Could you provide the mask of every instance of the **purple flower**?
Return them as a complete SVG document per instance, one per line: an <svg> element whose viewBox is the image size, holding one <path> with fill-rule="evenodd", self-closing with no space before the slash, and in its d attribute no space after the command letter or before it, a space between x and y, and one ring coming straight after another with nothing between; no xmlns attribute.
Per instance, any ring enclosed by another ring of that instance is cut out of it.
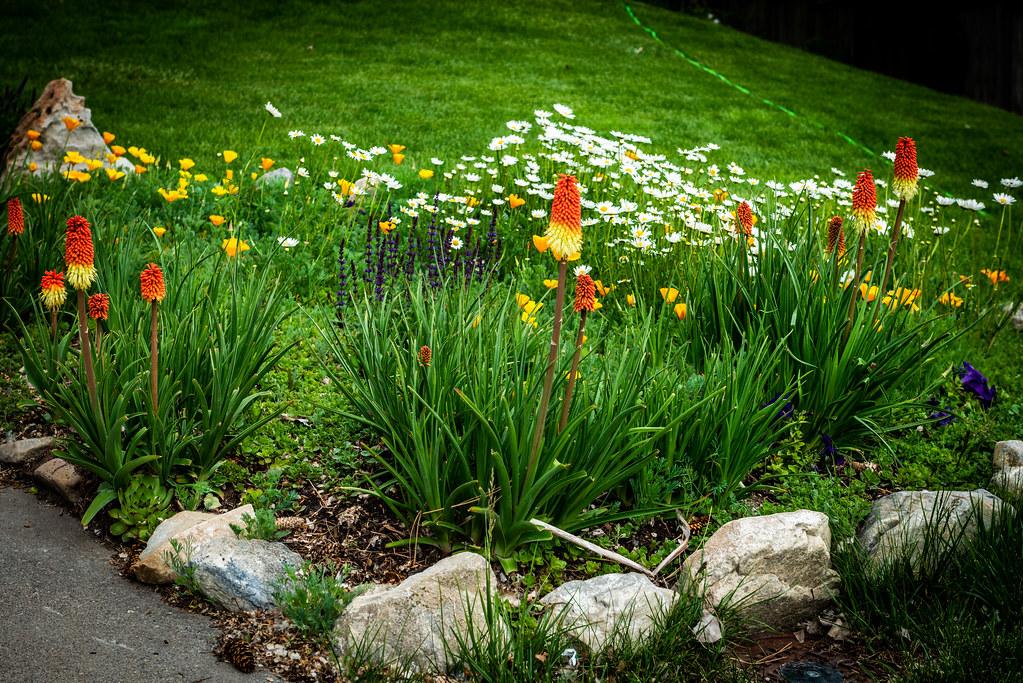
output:
<svg viewBox="0 0 1023 683"><path fill-rule="evenodd" d="M977 396L984 408L990 408L996 397L996 391L994 387L990 386L988 379L978 370L969 363L964 361L958 372L960 377L963 388Z"/></svg>

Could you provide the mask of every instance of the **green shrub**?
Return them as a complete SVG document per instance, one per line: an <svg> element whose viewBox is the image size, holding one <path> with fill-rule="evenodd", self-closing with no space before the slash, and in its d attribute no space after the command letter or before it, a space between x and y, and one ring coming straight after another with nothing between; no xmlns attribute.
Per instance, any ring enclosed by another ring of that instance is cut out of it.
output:
<svg viewBox="0 0 1023 683"><path fill-rule="evenodd" d="M648 353L650 321L607 335L597 321L586 330L594 345L582 357L579 380L567 428L558 434L559 404L551 405L542 446L534 456L530 450L551 336L544 324L535 329L520 312L512 293L495 285L489 292L461 289L436 293L415 284L407 296L394 296L378 304L365 303L346 315L344 328L325 331L331 361L328 368L353 409L347 416L371 428L382 440L387 452L375 454L386 475L373 481L371 488L404 520L431 533L420 541L435 543L446 550L459 543L480 547L488 533L496 556L510 566L517 546L550 538L528 522L535 516L570 532L616 518L640 515L642 510L622 510L603 496L636 476L653 457L656 438L691 415L693 405L676 411L670 388L677 382L673 374L653 368ZM557 368L553 396L561 396L571 357L565 352ZM645 391L665 400L656 406L646 402ZM430 360L424 363L419 350L424 346L432 350ZM571 339L573 319L568 315L565 336Z"/></svg>
<svg viewBox="0 0 1023 683"><path fill-rule="evenodd" d="M273 541L283 538L288 535L289 531L285 529L278 529L274 512L268 509L254 509L254 516L247 513L243 514L241 520L244 526L232 524L230 526L237 536L242 538Z"/></svg>
<svg viewBox="0 0 1023 683"><path fill-rule="evenodd" d="M349 590L342 584L348 569L339 570L333 565L317 566L306 561L299 571L289 566L287 575L273 593L282 612L301 634L309 638L318 639L328 638L334 627L336 621L343 611L358 594L359 590Z"/></svg>
<svg viewBox="0 0 1023 683"><path fill-rule="evenodd" d="M139 240L127 236L116 240L99 228L96 234L98 289L110 295L109 319L100 323L102 334L93 326L93 364L96 370L97 405L93 405L81 367L81 349L70 351L70 341L76 336L77 320L69 316L63 319L71 328L51 341L42 315L32 327L22 324L23 359L28 377L57 419L71 428L76 438L68 440L66 459L101 478L100 492L82 520L86 523L128 485L128 476L140 468L157 475L165 487L207 479L237 444L277 416L272 413L253 418L254 409L267 392L260 387L261 380L274 368L289 347L277 348L273 330L289 312L280 283L265 271L249 269L221 254L196 255L182 250L163 252L167 296L159 307L159 350L158 407L153 406L149 384L149 305L140 298L138 279L147 257Z"/></svg>

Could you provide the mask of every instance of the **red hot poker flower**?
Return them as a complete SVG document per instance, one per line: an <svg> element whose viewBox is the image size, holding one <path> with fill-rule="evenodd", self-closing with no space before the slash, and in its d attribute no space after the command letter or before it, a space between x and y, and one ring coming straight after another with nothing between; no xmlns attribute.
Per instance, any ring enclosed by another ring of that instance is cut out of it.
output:
<svg viewBox="0 0 1023 683"><path fill-rule="evenodd" d="M836 253L840 259L846 252L845 238L843 228L843 217L835 215L829 220L827 240L828 238L827 251L829 254Z"/></svg>
<svg viewBox="0 0 1023 683"><path fill-rule="evenodd" d="M557 260L568 259L582 250L581 209L580 193L575 176L562 174L559 178L555 187L551 210L551 217L545 235L553 255Z"/></svg>
<svg viewBox="0 0 1023 683"><path fill-rule="evenodd" d="M852 211L858 231L864 232L872 227L876 221L876 189L871 169L865 169L858 174L855 186L852 193Z"/></svg>
<svg viewBox="0 0 1023 683"><path fill-rule="evenodd" d="M916 195L918 188L918 170L915 143L911 137L900 137L896 146L894 169L893 191L902 201L909 201Z"/></svg>
<svg viewBox="0 0 1023 683"><path fill-rule="evenodd" d="M51 270L45 272L41 280L41 297L46 308L51 312L57 310L65 303L67 294L64 282L64 273Z"/></svg>
<svg viewBox="0 0 1023 683"><path fill-rule="evenodd" d="M140 286L142 298L147 302L160 302L164 299L166 291L163 273L159 266L150 262L140 275Z"/></svg>
<svg viewBox="0 0 1023 683"><path fill-rule="evenodd" d="M591 312L595 310L595 285L593 280L588 274L582 273L577 277L577 281L575 289L574 310L577 313L584 311Z"/></svg>
<svg viewBox="0 0 1023 683"><path fill-rule="evenodd" d="M107 320L109 311L110 299L108 294L102 293L92 294L88 299L88 316L94 320Z"/></svg>
<svg viewBox="0 0 1023 683"><path fill-rule="evenodd" d="M754 223L754 219L751 207L745 200L738 205L736 212L736 218L739 226L743 234L748 237L752 236L752 231Z"/></svg>
<svg viewBox="0 0 1023 683"><path fill-rule="evenodd" d="M423 344L418 352L418 360L420 364L425 367L429 367L432 359L432 352L429 346Z"/></svg>
<svg viewBox="0 0 1023 683"><path fill-rule="evenodd" d="M90 224L84 217L76 215L68 219L65 240L65 259L67 266L67 280L75 289L87 290L97 276L94 264L94 252Z"/></svg>
<svg viewBox="0 0 1023 683"><path fill-rule="evenodd" d="M7 205L8 222L7 229L8 235L15 236L21 235L24 231L24 219L23 208L19 199L15 197L8 200Z"/></svg>

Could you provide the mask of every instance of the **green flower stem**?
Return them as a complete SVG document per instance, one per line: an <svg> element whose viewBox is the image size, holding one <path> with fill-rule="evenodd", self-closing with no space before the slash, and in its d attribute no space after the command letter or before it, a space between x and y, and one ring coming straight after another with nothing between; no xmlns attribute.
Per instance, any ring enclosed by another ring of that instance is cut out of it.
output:
<svg viewBox="0 0 1023 683"><path fill-rule="evenodd" d="M559 264L558 279L551 342L542 396L536 424L527 472L526 481L531 481L532 477L535 472L539 450L542 442L558 353L567 275L567 259L560 259Z"/></svg>
<svg viewBox="0 0 1023 683"><path fill-rule="evenodd" d="M560 418L558 428L559 433L563 431L567 425L571 403L576 381L576 377L581 355L584 337L584 330L588 311L584 309L580 315L580 322L576 340L575 349Z"/></svg>
<svg viewBox="0 0 1023 683"><path fill-rule="evenodd" d="M86 377L88 391L91 403L94 409L98 409L98 402L95 376L93 367L91 346L87 320L85 292L79 288L77 295L79 322L79 334L81 351Z"/></svg>

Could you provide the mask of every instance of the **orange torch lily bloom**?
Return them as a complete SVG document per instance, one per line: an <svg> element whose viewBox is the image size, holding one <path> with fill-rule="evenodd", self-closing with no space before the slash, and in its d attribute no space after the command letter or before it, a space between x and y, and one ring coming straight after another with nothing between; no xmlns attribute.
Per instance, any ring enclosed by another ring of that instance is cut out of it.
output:
<svg viewBox="0 0 1023 683"><path fill-rule="evenodd" d="M165 297L166 289L163 272L157 264L153 263L149 263L140 275L140 289L142 298L147 302L161 302Z"/></svg>
<svg viewBox="0 0 1023 683"><path fill-rule="evenodd" d="M551 211L551 219L545 232L552 254L558 260L567 260L572 255L581 252L583 240L581 225L581 206L580 193L575 176L562 174L559 178L555 187Z"/></svg>
<svg viewBox="0 0 1023 683"><path fill-rule="evenodd" d="M51 270L45 272L41 280L41 297L45 308L51 312L57 310L65 303L67 292L64 283L64 273Z"/></svg>
<svg viewBox="0 0 1023 683"><path fill-rule="evenodd" d="M84 217L75 215L68 219L65 240L65 261L67 265L67 281L78 290L86 290L95 281L97 274L94 265L94 251L90 225Z"/></svg>

